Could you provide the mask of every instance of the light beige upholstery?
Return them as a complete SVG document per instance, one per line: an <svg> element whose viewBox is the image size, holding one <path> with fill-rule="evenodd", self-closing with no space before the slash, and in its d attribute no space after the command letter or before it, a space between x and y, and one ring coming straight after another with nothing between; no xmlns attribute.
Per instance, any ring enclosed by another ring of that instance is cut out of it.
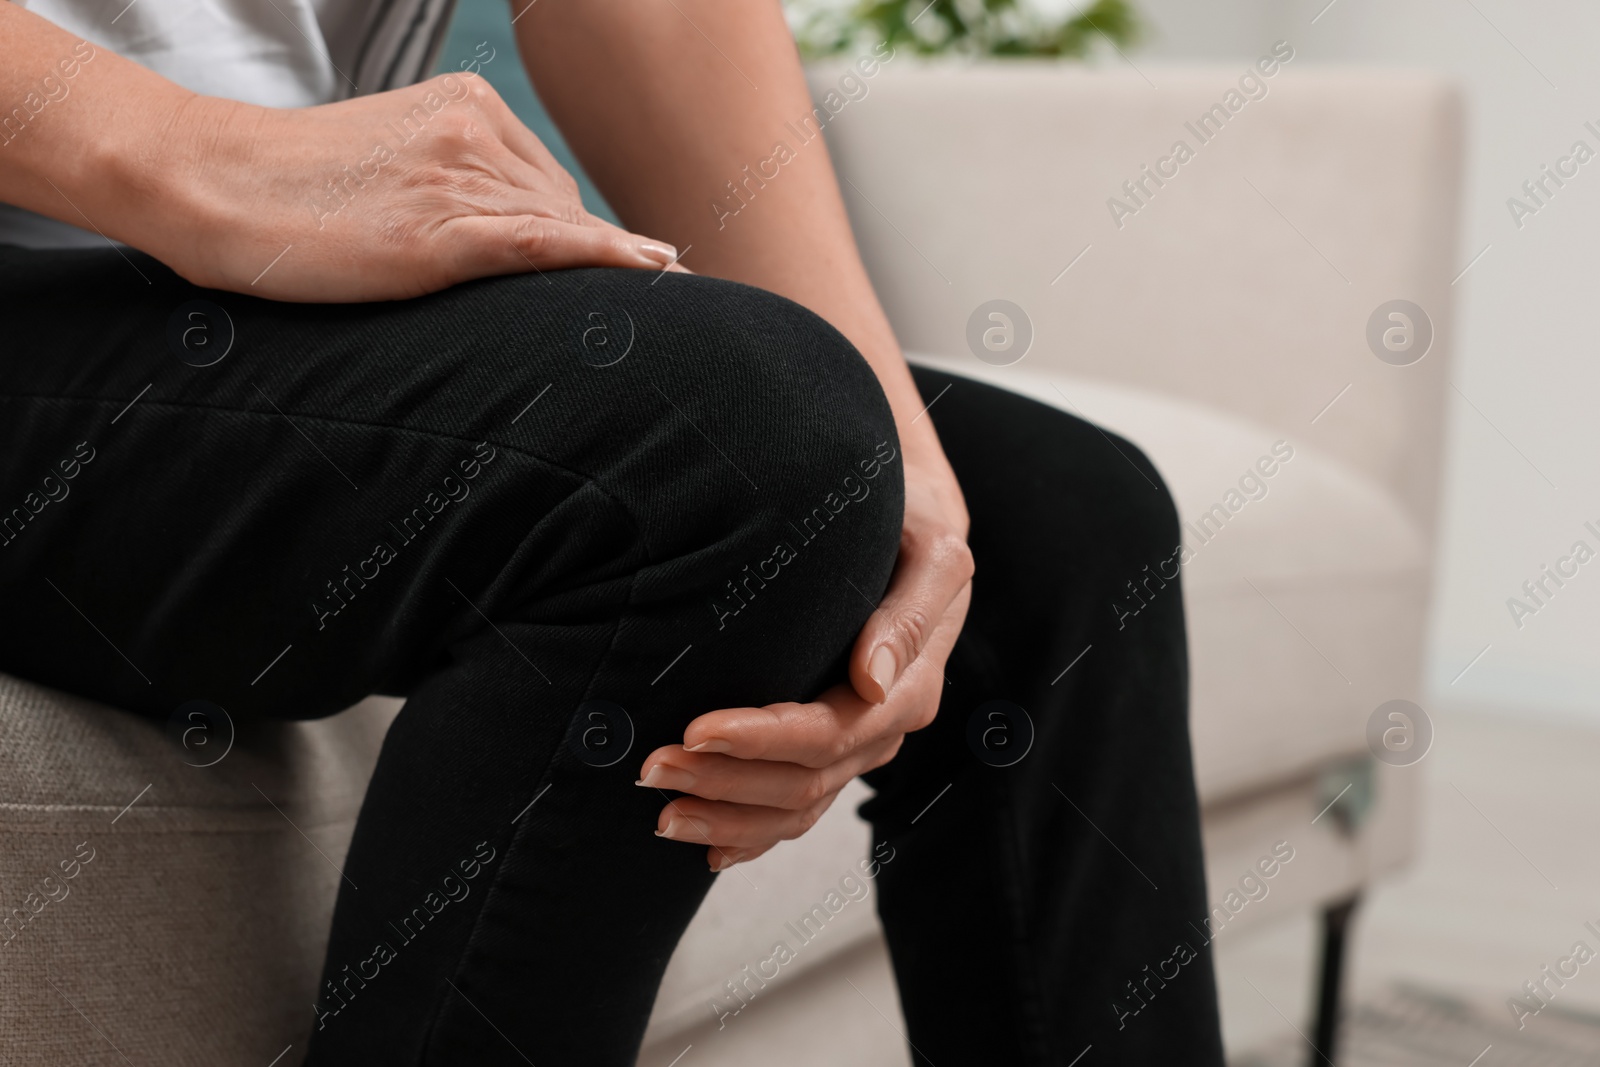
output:
<svg viewBox="0 0 1600 1067"><path fill-rule="evenodd" d="M188 750L168 740L161 724L0 675L0 1039L0 1062L35 1067L126 1067L127 1062L178 1065L267 1064L292 1043L302 1054L341 863L370 770L396 702L373 700L332 719L306 724L271 724L240 732L230 752L212 767L194 766L220 757L226 736L190 736Z"/></svg>
<svg viewBox="0 0 1600 1067"><path fill-rule="evenodd" d="M1244 67L1149 71L1094 72L1028 61L971 68L919 67L896 60L871 81L867 98L847 106L829 127L829 139L867 264L903 345L910 351L967 358L966 318L979 303L998 296L1020 304L1032 318L1037 340L1023 363L1183 397L1303 439L1382 485L1431 537L1435 517L1455 259L1459 106L1454 92L1432 75L1287 66L1267 82L1268 96L1248 104L1119 230L1106 203L1181 138L1196 144L1184 127L1233 88ZM1408 369L1381 364L1364 345L1366 320L1377 304L1407 298L1429 310L1440 335L1432 355ZM1313 426L1309 421L1348 383L1351 392ZM836 80L820 70L812 83L819 88Z"/></svg>
<svg viewBox="0 0 1600 1067"><path fill-rule="evenodd" d="M1372 814L1351 833L1338 815L1312 820L1366 750L1361 727L1378 702L1416 695L1437 505L1439 429L1449 347L1458 136L1455 98L1435 81L1407 75L1286 69L1120 230L1104 204L1233 84L1244 66L1140 75L1024 65L1001 69L920 69L899 58L830 124L829 137L869 268L904 344L922 358L1077 411L1123 433L1148 451L1173 490L1183 519L1197 520L1279 439L1295 454L1184 568L1194 675L1194 732L1214 901L1279 839L1298 850L1266 901L1245 910L1228 928L1332 900L1406 860L1412 846L1416 768L1378 768ZM183 1067L297 1060L309 1028L317 966L352 818L394 702L374 701L330 721L259 728L213 769L189 767L153 723L0 678L0 906L15 919L0 950L0 1060L37 1067L157 1063ZM641 1062L666 1065L710 1021L725 984L867 853L868 830L853 816L857 786L809 836L721 877L670 964ZM1438 332L1432 353L1411 368L1383 365L1365 348L1365 319L1376 305L1399 296L1426 307ZM978 303L998 296L1023 306L1037 331L1032 350L1016 367L990 368L966 351L965 320ZM869 900L849 904L762 995L776 1005L801 974L822 982L878 930ZM696 1067L728 1062L709 1041L693 1051ZM46 874L57 897L31 912ZM839 1048L861 1047L860 1035L838 1028ZM64 875L85 842L95 857ZM838 72L816 71L819 97ZM777 1046L763 1062L792 1063Z"/></svg>

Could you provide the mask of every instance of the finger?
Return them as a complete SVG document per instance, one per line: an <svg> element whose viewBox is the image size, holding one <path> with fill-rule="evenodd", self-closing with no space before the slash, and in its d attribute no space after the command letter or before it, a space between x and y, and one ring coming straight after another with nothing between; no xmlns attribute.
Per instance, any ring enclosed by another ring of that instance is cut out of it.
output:
<svg viewBox="0 0 1600 1067"><path fill-rule="evenodd" d="M668 803L659 814L656 835L672 840L724 849L769 847L779 841L797 838L813 827L831 805L836 794L831 794L808 808L800 811L709 801L690 796L677 798Z"/></svg>
<svg viewBox="0 0 1600 1067"><path fill-rule="evenodd" d="M685 752L729 755L739 759L792 763L815 769L825 768L847 757L849 753L892 732L892 710L870 706L848 686L840 685L825 692L817 701L805 703L783 703L758 707L719 709L699 716L685 729Z"/></svg>
<svg viewBox="0 0 1600 1067"><path fill-rule="evenodd" d="M441 227L442 246L451 249L456 278L463 280L536 270L546 270L606 266L661 270L676 257L676 250L668 244L617 229L603 229L530 215L510 216L475 215L452 218Z"/></svg>
<svg viewBox="0 0 1600 1067"><path fill-rule="evenodd" d="M921 654L946 614L973 576L973 559L964 539L949 531L921 537L908 532L902 539L900 557L885 597L863 628L852 650L849 672L854 689L865 701L883 703L896 681Z"/></svg>
<svg viewBox="0 0 1600 1067"><path fill-rule="evenodd" d="M680 746L666 746L652 753L645 761L637 785L687 793L709 800L800 810L843 788L852 778L890 762L899 749L904 735L893 735L857 749L845 759L824 768L810 768L794 763L739 759L731 756L687 752Z"/></svg>
<svg viewBox="0 0 1600 1067"><path fill-rule="evenodd" d="M624 233L630 233L607 220L588 214L584 224L591 225ZM666 271L690 274L694 273L684 266L674 248L675 254L673 260L665 267ZM670 248L674 246L666 242L656 242ZM685 248L685 255L689 249Z"/></svg>
<svg viewBox="0 0 1600 1067"><path fill-rule="evenodd" d="M773 846L766 847L721 849L714 846L707 849L708 864L713 872L720 872L736 864L749 862L768 852Z"/></svg>
<svg viewBox="0 0 1600 1067"><path fill-rule="evenodd" d="M912 662L887 700L869 704L849 685L835 686L813 702L713 710L694 719L685 729L685 751L718 753L744 759L795 763L818 769L844 760L850 753L885 738L923 729L934 720L942 697L945 680L942 668L960 632L971 593L969 585L960 590L949 610L942 616L918 658Z"/></svg>

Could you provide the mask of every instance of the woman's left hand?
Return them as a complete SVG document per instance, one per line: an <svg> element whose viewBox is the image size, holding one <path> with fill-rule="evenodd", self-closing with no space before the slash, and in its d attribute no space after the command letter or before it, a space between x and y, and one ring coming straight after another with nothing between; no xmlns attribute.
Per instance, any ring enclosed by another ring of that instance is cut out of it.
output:
<svg viewBox="0 0 1600 1067"><path fill-rule="evenodd" d="M660 747L645 759L638 784L688 794L670 801L658 816L658 835L707 846L710 868L718 871L760 855L781 840L796 838L812 827L852 778L887 763L898 751L905 734L931 724L937 711L945 682L943 668L963 624L970 599L973 559L965 541L968 515L953 473L935 444L933 454L917 458L906 447L906 503L899 557L887 593L856 641L850 661L850 683L827 690L817 701L717 710L698 717L686 728L684 744Z"/></svg>

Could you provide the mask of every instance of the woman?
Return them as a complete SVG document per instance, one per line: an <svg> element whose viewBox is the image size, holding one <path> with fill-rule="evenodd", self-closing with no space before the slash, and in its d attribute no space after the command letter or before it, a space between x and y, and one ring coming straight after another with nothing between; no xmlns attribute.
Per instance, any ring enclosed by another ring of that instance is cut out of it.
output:
<svg viewBox="0 0 1600 1067"><path fill-rule="evenodd" d="M800 150L735 219L708 207L811 106L777 0L532 0L513 13L522 55L555 120L630 232L589 216L570 177L471 70L425 81L447 12L440 3L271 0L182 7L146 0L114 12L91 0L0 4L0 186L0 279L6 342L0 380L7 485L0 668L154 717L201 698L242 717L325 717L375 691L408 698L386 741L346 860L307 1064L632 1064L663 968L715 874L807 831L851 777L867 777L880 905L918 1063L1221 1063L1209 957L1166 984L1149 976L1206 913L1187 735L1182 607L1174 591L1119 627L1111 599L1178 538L1170 501L1144 456L1067 415L972 382L907 367L860 264L822 142ZM472 871L475 889L415 931L405 924L446 873Z"/></svg>

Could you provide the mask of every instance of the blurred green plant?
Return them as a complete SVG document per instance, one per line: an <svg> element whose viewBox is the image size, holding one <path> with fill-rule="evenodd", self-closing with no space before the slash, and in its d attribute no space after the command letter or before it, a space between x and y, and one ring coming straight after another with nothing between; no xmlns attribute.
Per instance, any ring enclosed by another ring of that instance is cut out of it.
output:
<svg viewBox="0 0 1600 1067"><path fill-rule="evenodd" d="M1081 11L1062 10L1062 3L1039 0L785 0L789 19L802 53L807 59L868 50L882 42L923 55L944 54L1083 58L1098 39L1104 38L1120 48L1133 44L1139 37L1141 21L1129 0L1097 0Z"/></svg>

